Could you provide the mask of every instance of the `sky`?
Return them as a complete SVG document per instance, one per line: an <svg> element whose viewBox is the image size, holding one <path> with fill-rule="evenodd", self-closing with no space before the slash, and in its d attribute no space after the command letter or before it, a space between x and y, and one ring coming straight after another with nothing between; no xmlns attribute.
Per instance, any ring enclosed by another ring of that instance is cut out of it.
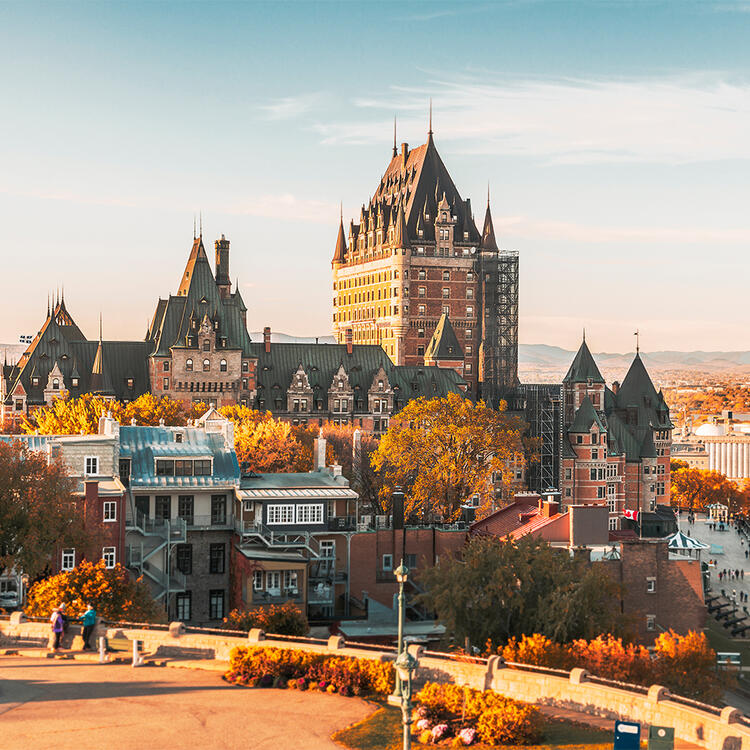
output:
<svg viewBox="0 0 750 750"><path fill-rule="evenodd" d="M747 282L750 252L750 2L611 2L534 2L252 2L41 3L0 2L0 211L3 293L0 299L0 341L12 343L42 326L49 293L63 287L68 309L87 335L96 338L101 311L105 338L142 339L158 298L176 292L192 242L194 215L201 213L208 256L221 233L231 241L230 267L247 304L249 330L271 329L299 335L327 335L331 329L331 260L341 204L347 222L372 195L390 158L395 115L399 142L424 143L431 97L436 145L462 196L471 198L480 224L489 182L498 244L520 252L520 341L577 348L583 327L593 351L631 351L638 328L642 350L748 350Z"/></svg>

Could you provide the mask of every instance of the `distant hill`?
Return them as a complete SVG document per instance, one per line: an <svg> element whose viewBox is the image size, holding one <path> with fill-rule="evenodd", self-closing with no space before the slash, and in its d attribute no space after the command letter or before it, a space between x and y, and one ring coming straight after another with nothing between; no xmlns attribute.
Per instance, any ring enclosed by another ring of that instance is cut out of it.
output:
<svg viewBox="0 0 750 750"><path fill-rule="evenodd" d="M294 336L279 332L271 331L271 343L306 343L335 344L336 340L334 336L330 335L315 337L304 337ZM249 335L252 342L263 342L263 332L250 332Z"/></svg>

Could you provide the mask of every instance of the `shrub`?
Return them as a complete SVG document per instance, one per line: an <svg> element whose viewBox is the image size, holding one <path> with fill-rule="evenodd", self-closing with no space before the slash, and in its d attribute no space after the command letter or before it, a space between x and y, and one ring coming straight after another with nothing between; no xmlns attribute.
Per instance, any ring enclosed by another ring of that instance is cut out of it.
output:
<svg viewBox="0 0 750 750"><path fill-rule="evenodd" d="M299 650L263 647L253 648L237 647L231 652L229 669L225 674L225 680L240 685L253 685L267 676L291 687L340 693L344 695L377 694L386 695L393 691L395 680L395 672L391 663L313 653Z"/></svg>
<svg viewBox="0 0 750 750"><path fill-rule="evenodd" d="M225 629L249 631L254 628L259 628L268 633L301 636L306 635L309 629L306 617L300 608L291 601L280 605L272 605L267 608L260 608L248 611L244 611L237 609L231 611L223 620L221 627Z"/></svg>
<svg viewBox="0 0 750 750"><path fill-rule="evenodd" d="M541 715L534 706L503 697L491 691L481 691L466 687L450 684L427 683L416 696L416 701L425 708L433 719L445 723L460 721L460 725L471 724L476 726L476 733L482 741L491 744L529 744L540 738Z"/></svg>

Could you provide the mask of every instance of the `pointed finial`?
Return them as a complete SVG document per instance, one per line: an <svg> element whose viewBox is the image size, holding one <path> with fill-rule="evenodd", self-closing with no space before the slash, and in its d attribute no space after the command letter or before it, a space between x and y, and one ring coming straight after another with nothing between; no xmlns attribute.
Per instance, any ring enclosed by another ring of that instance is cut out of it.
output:
<svg viewBox="0 0 750 750"><path fill-rule="evenodd" d="M488 180L487 187L487 206L489 209L490 205L490 183Z"/></svg>
<svg viewBox="0 0 750 750"><path fill-rule="evenodd" d="M101 343L103 339L103 333L102 314L100 310L99 323L99 342Z"/></svg>
<svg viewBox="0 0 750 750"><path fill-rule="evenodd" d="M583 343L585 343L586 339L586 330L584 326L583 331Z"/></svg>
<svg viewBox="0 0 750 750"><path fill-rule="evenodd" d="M47 316L49 319L50 313L50 294L48 291L47 300Z"/></svg>
<svg viewBox="0 0 750 750"><path fill-rule="evenodd" d="M432 122L432 98L430 98L429 107L429 127L428 134L430 137L433 135Z"/></svg>
<svg viewBox="0 0 750 750"><path fill-rule="evenodd" d="M199 236L202 240L202 210L199 214Z"/></svg>
<svg viewBox="0 0 750 750"><path fill-rule="evenodd" d="M397 122L396 115L394 115L394 120L393 143L393 157L397 157Z"/></svg>
<svg viewBox="0 0 750 750"><path fill-rule="evenodd" d="M640 349L639 344L639 330L638 328L634 334L636 338L636 354L639 354Z"/></svg>
<svg viewBox="0 0 750 750"><path fill-rule="evenodd" d="M196 216L194 212L193 223L193 239L195 240L197 235L196 234Z"/></svg>
<svg viewBox="0 0 750 750"><path fill-rule="evenodd" d="M343 201L341 201L340 204L340 221L343 226Z"/></svg>
<svg viewBox="0 0 750 750"><path fill-rule="evenodd" d="M62 284L61 287L61 301L64 305L64 284Z"/></svg>

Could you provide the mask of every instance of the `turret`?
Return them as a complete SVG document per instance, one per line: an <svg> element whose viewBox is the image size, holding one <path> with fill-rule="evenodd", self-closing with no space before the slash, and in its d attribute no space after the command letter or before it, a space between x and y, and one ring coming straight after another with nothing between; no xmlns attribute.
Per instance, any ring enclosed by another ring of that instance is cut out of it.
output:
<svg viewBox="0 0 750 750"><path fill-rule="evenodd" d="M216 283L221 299L228 298L231 292L231 284L229 272L229 251L230 243L222 233L221 239L215 241L216 265Z"/></svg>

